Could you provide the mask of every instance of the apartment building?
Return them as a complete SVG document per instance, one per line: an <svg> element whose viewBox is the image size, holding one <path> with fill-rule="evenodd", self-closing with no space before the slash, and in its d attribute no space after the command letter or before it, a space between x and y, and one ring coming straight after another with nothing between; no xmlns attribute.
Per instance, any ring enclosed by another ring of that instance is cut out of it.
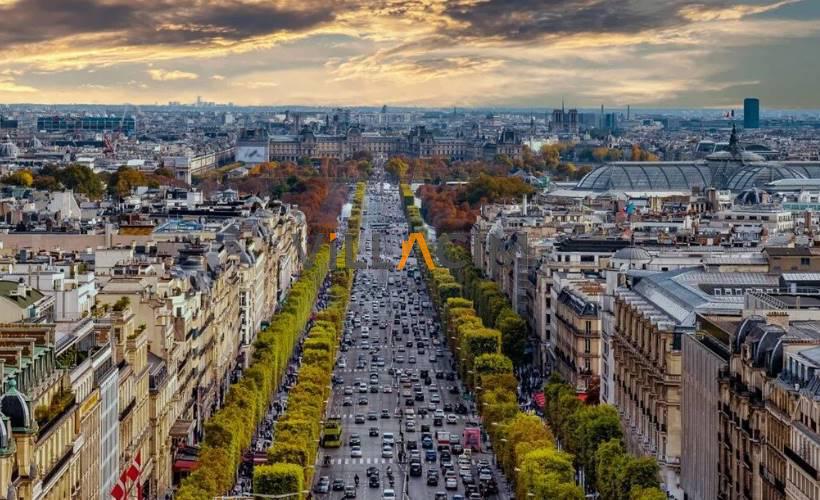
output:
<svg viewBox="0 0 820 500"><path fill-rule="evenodd" d="M600 301L604 288L602 280L592 279L585 279L579 276L558 274L553 291L558 293L552 303L554 308L552 315L555 320L555 335L553 351L555 355L556 367L564 380L575 387L578 393L586 396L593 390L597 392L600 386L601 336Z"/></svg>

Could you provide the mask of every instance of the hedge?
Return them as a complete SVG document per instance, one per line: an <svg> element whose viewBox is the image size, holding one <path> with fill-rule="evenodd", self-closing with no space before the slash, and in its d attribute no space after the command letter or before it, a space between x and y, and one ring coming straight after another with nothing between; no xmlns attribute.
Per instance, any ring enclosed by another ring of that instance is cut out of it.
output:
<svg viewBox="0 0 820 500"><path fill-rule="evenodd" d="M347 310L354 273L345 266L345 251L357 256L358 249L362 207L365 190L364 184L359 182L355 192L351 216L348 220L348 230L342 246L343 250L336 257L336 266L331 276L332 285L329 291L329 300L326 308L318 313L303 345L302 362L297 382L289 394L287 411L278 422L272 445L268 452L269 461L278 467L296 467L300 475L301 484L312 484L314 469L309 466L315 463L326 403L331 394L331 383L334 361L343 329L344 318ZM254 493L270 493L258 489L254 480ZM297 492L293 489L282 489L281 493ZM296 485L291 481L289 485Z"/></svg>

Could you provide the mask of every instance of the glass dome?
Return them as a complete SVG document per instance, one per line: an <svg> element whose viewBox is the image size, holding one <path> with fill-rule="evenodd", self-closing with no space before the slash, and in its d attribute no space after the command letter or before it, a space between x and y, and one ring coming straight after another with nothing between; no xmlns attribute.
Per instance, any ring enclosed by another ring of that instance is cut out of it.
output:
<svg viewBox="0 0 820 500"><path fill-rule="evenodd" d="M756 188L761 188L771 182L782 179L805 179L811 177L805 173L778 163L768 162L745 166L733 174L728 180L726 188L735 191L744 191Z"/></svg>
<svg viewBox="0 0 820 500"><path fill-rule="evenodd" d="M650 190L655 191L689 191L694 187L704 188L710 185L711 175L709 168L703 164L666 162L660 163L638 162L620 162L599 166L585 176L577 185L577 189L597 191L615 190L634 191Z"/></svg>

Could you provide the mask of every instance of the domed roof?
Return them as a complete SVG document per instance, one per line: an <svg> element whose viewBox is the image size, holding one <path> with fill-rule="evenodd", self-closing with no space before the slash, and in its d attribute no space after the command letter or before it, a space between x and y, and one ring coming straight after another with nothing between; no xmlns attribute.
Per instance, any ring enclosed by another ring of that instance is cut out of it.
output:
<svg viewBox="0 0 820 500"><path fill-rule="evenodd" d="M621 260L644 261L650 261L652 258L650 254L644 249L639 247L629 246L631 247L625 247L620 249L613 254L613 259Z"/></svg>
<svg viewBox="0 0 820 500"><path fill-rule="evenodd" d="M712 179L712 174L707 165L687 162L615 162L598 166L578 182L577 189L595 191L619 190L630 191L660 190L665 191L690 191L694 187L704 188L710 186Z"/></svg>
<svg viewBox="0 0 820 500"><path fill-rule="evenodd" d="M17 147L11 140L7 134L3 143L0 143L0 158L17 158L19 151Z"/></svg>
<svg viewBox="0 0 820 500"><path fill-rule="evenodd" d="M4 450L8 450L11 443L9 437L9 433L7 425L9 419L4 415L0 414L0 454L2 454Z"/></svg>
<svg viewBox="0 0 820 500"><path fill-rule="evenodd" d="M13 429L30 429L32 422L29 406L26 397L16 389L16 379L10 379L7 383L7 389L0 402L0 408L3 414L9 417Z"/></svg>
<svg viewBox="0 0 820 500"><path fill-rule="evenodd" d="M754 188L761 188L771 182L781 179L804 179L808 177L803 173L797 170L776 162L766 162L744 166L734 172L728 180L725 188L735 191L742 191Z"/></svg>

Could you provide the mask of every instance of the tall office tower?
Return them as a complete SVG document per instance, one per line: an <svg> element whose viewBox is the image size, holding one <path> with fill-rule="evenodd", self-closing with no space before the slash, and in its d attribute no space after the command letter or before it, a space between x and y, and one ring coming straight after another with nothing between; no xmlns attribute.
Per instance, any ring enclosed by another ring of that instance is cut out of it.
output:
<svg viewBox="0 0 820 500"><path fill-rule="evenodd" d="M759 128L759 123L760 101L756 98L746 98L744 101L744 129L755 129Z"/></svg>

